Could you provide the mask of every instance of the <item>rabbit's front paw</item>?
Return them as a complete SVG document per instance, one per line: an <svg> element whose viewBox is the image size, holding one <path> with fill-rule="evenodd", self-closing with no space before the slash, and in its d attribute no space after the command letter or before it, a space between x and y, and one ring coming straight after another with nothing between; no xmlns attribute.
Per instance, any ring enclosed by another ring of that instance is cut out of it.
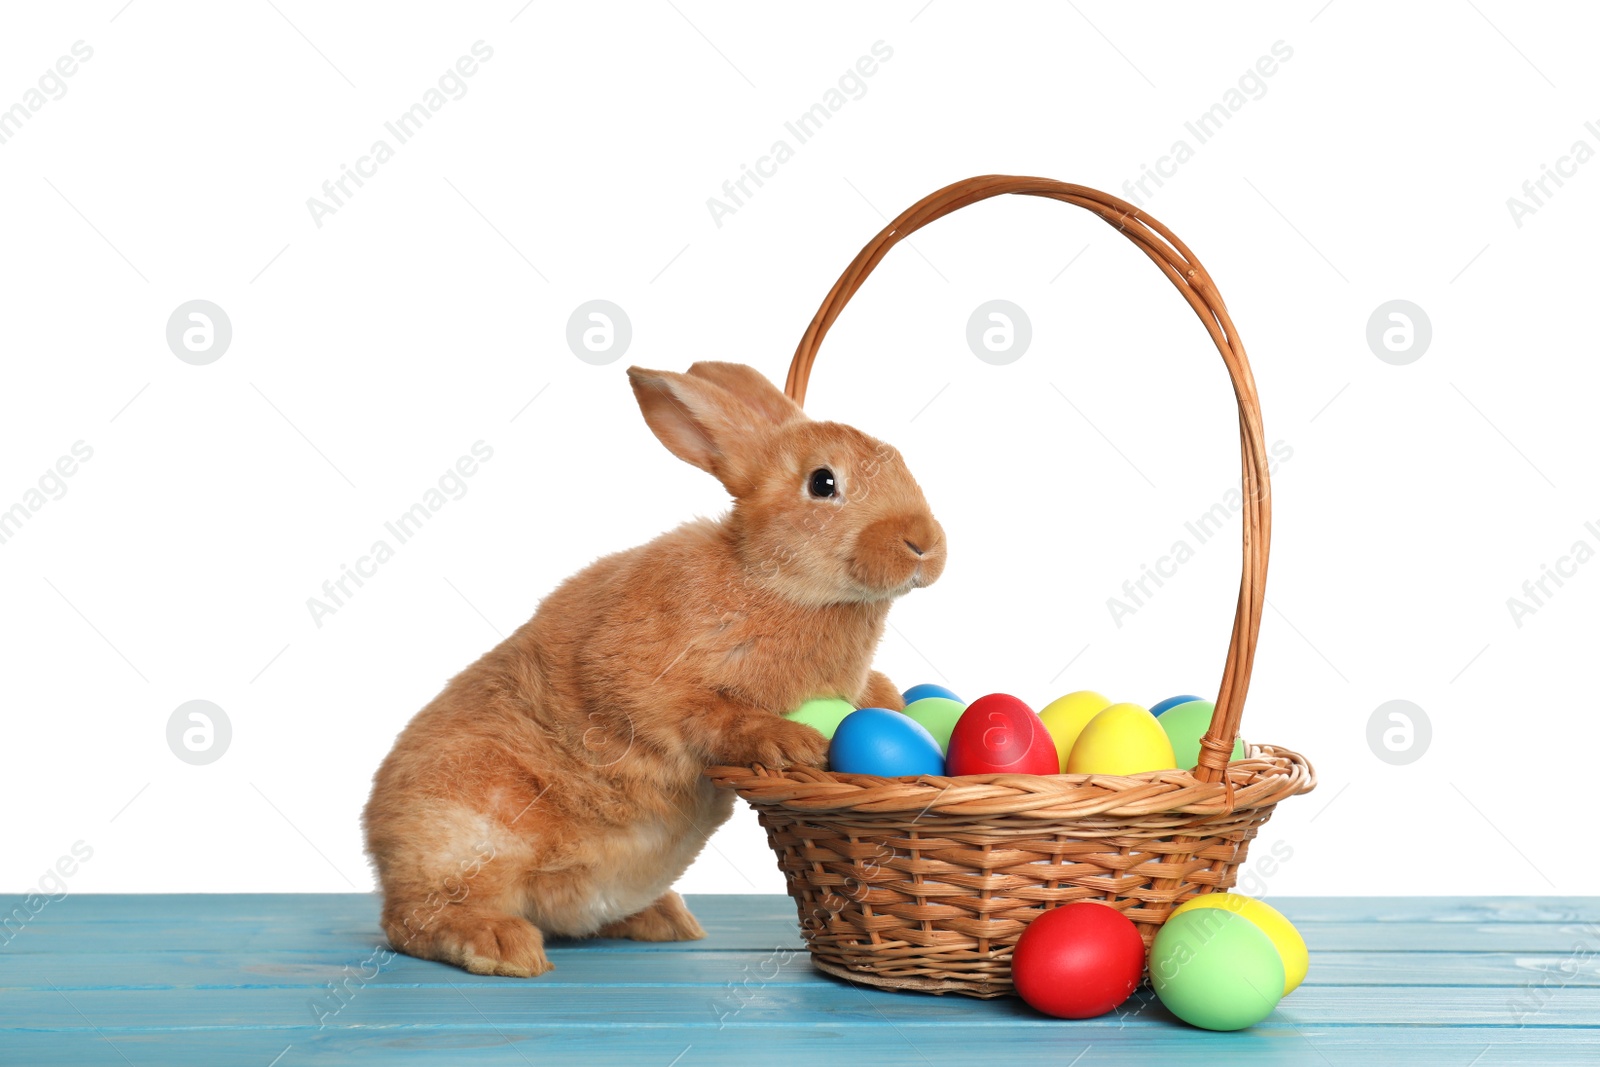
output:
<svg viewBox="0 0 1600 1067"><path fill-rule="evenodd" d="M771 768L798 766L822 767L825 763L830 741L813 727L783 719L773 719L750 729L731 742L723 758L728 764L739 765L759 764Z"/></svg>

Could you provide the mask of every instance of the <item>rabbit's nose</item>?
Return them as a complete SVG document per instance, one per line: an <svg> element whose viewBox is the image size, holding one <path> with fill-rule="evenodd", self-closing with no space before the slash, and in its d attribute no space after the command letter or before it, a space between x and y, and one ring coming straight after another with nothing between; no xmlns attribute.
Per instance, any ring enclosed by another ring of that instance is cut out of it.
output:
<svg viewBox="0 0 1600 1067"><path fill-rule="evenodd" d="M919 557L924 555L924 550L918 545L909 539L903 539L905 545Z"/></svg>

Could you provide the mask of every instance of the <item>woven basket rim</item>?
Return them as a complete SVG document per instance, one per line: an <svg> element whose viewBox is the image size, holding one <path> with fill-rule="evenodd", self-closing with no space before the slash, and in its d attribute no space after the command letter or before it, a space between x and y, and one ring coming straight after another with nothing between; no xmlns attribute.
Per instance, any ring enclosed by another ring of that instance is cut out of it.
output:
<svg viewBox="0 0 1600 1067"><path fill-rule="evenodd" d="M732 789L757 808L770 807L813 815L899 817L915 812L920 817L1020 816L1038 821L1094 817L1120 818L1166 814L1195 816L1218 815L1275 805L1287 798L1316 788L1315 770L1302 754L1276 745L1252 745L1246 758L1229 763L1223 782L1204 782L1187 770L1160 770L1125 776L1077 774L1039 775L1003 774L890 778L827 771L806 767L771 769L760 766L711 766L704 773L719 787Z"/></svg>

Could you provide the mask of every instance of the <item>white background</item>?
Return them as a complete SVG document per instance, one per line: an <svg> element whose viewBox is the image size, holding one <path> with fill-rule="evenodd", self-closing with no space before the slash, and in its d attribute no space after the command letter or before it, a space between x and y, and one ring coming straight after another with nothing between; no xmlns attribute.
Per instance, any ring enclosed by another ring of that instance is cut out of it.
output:
<svg viewBox="0 0 1600 1067"><path fill-rule="evenodd" d="M1229 5L833 4L794 13L700 0L610 5L325 6L112 1L8 8L0 38L0 108L16 103L80 39L94 55L1 149L0 509L14 505L80 439L94 454L0 551L4 835L0 891L23 892L80 839L93 849L72 891L338 891L371 887L357 822L372 772L409 716L584 563L724 504L714 482L665 453L641 422L622 369L742 359L781 381L792 348L835 276L888 217L944 183L979 173L1039 174L1118 191L1182 137L1196 152L1145 205L1194 249L1219 283L1252 357L1270 439L1293 449L1276 474L1272 576L1244 735L1304 750L1320 772L1317 792L1284 804L1262 835L1292 848L1271 893L1580 893L1594 890L1595 853L1571 843L1592 812L1596 723L1593 672L1600 562L1584 566L1518 627L1506 602L1600 523L1594 471L1596 161L1585 165L1518 227L1506 202L1600 123L1596 17L1575 5L1310 3ZM1119 628L1105 604L1237 481L1236 423L1224 368L1190 310L1144 257L1094 217L1052 202L1012 197L961 211L894 251L838 323L819 357L807 406L900 446L951 537L947 576L897 606L877 662L901 684L944 680L968 697L1005 689L1036 703L1084 686L1146 704L1172 693L1216 691L1238 582L1237 519ZM495 452L455 499L319 629L305 604L480 439ZM494 58L319 229L305 206L480 39ZM684 891L781 891L782 879L744 805L679 885ZM992 297L1019 303L1032 319L1033 346L1010 366L981 363L964 342L967 316ZM207 367L179 362L164 340L168 315L196 297L217 302L232 320L232 347ZM167 749L167 717L189 699L216 701L232 720L232 746L212 765L188 766ZM622 305L634 325L625 359L591 367L565 345L568 314L594 297ZM1390 699L1414 700L1432 721L1432 744L1414 763L1391 766L1368 748L1368 717ZM1425 309L1432 346L1406 367L1376 359L1364 336L1373 309L1398 297ZM782 125L815 104L879 40L894 53L811 141L797 147ZM1294 53L1207 144L1185 131L1280 40ZM705 203L781 137L796 153L719 228Z"/></svg>

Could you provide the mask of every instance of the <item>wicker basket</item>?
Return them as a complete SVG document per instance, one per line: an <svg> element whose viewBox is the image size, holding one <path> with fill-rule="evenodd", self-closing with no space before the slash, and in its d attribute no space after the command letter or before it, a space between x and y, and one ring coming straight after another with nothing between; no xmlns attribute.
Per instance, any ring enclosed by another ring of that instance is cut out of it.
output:
<svg viewBox="0 0 1600 1067"><path fill-rule="evenodd" d="M940 189L904 212L866 245L828 293L796 351L786 383L787 394L802 404L816 350L843 307L890 248L918 228L968 204L1006 193L1048 197L1091 210L1141 248L1164 272L1200 317L1228 367L1237 400L1243 461L1243 573L1234 625L1215 710L1196 769L1122 776L1001 774L955 777L884 778L799 768L713 767L706 772L718 785L737 790L757 811L798 908L800 924L815 965L824 972L879 987L991 997L1009 994L1011 949L1030 920L1058 904L1092 899L1117 907L1137 925L1147 944L1175 906L1193 895L1231 887L1253 838L1279 801L1314 788L1314 772L1303 756L1275 746L1251 745L1245 759L1228 763L1248 686L1262 611L1270 529L1270 493L1259 406L1246 356L1221 297L1200 262L1166 227L1120 199L1092 189L1040 178L983 175Z"/></svg>

